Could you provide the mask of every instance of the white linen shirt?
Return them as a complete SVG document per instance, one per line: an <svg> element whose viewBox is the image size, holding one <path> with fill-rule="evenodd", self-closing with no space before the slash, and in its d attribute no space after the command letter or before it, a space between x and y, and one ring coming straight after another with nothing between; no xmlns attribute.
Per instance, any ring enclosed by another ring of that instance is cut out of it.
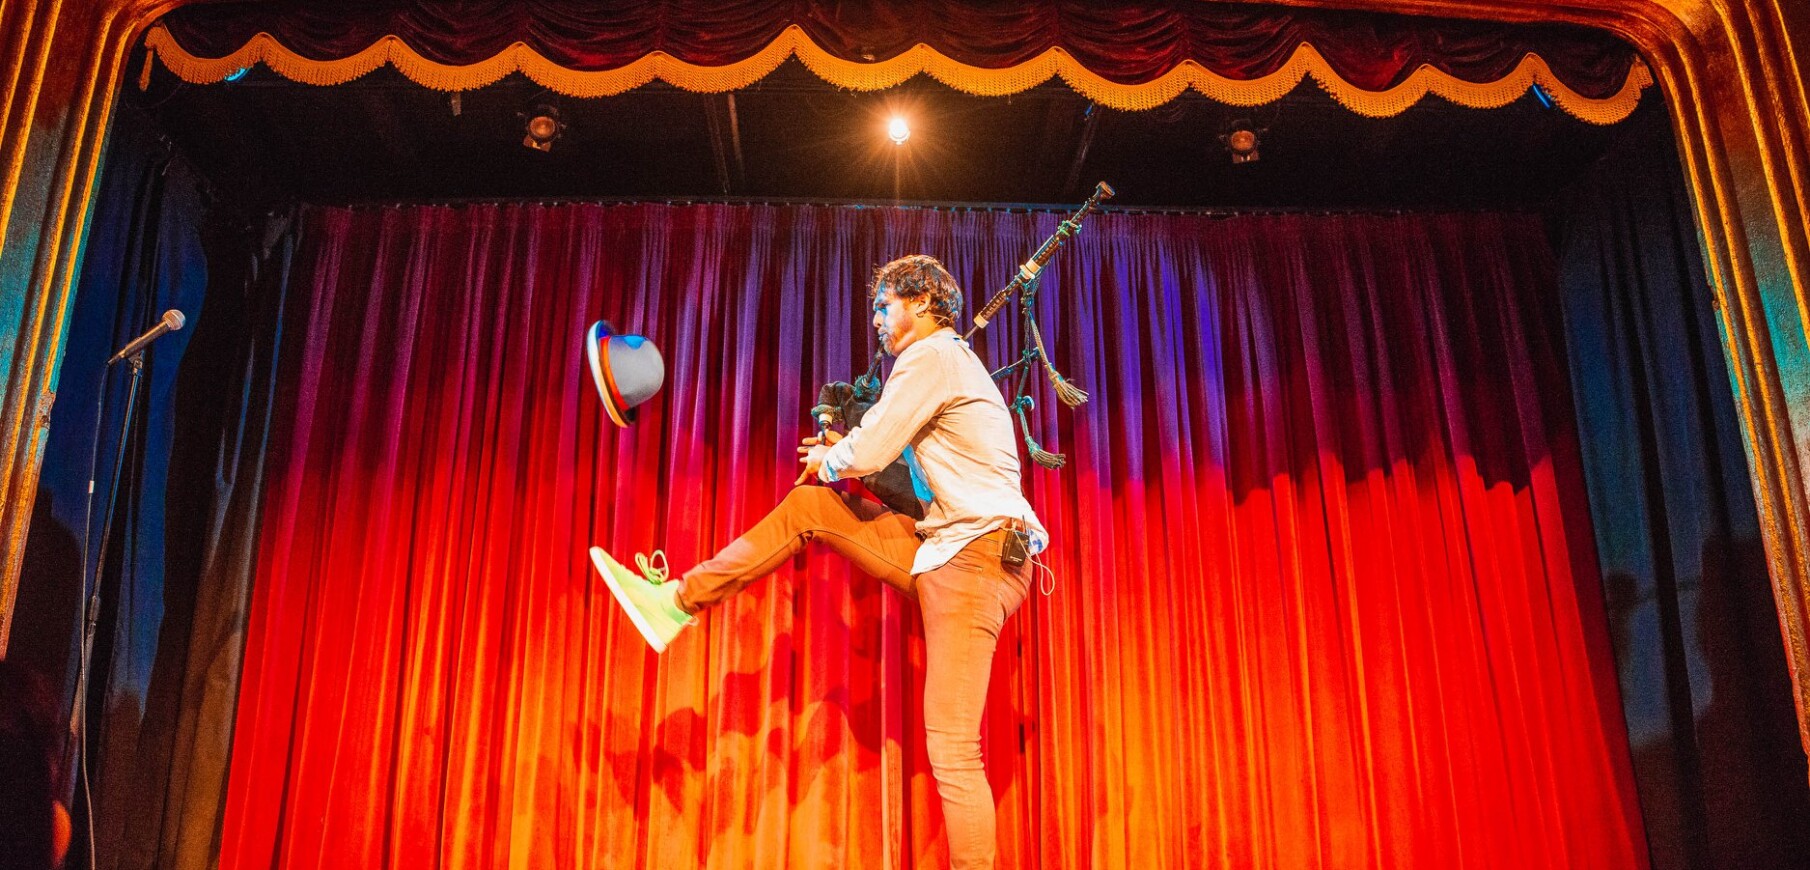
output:
<svg viewBox="0 0 1810 870"><path fill-rule="evenodd" d="M899 356L878 402L863 416L863 423L826 452L818 476L826 482L873 474L904 454L925 513L916 526L922 540L911 573L920 574L945 565L969 542L1004 525L1008 519L1020 519L1031 536L1033 554L1047 547L1047 534L1021 490L1019 457L1012 417L986 366L955 330L945 327L912 343Z"/></svg>

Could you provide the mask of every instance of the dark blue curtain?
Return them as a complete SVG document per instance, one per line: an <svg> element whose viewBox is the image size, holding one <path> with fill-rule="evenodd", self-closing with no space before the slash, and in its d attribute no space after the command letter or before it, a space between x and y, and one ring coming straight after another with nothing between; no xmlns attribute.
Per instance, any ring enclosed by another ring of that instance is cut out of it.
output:
<svg viewBox="0 0 1810 870"><path fill-rule="evenodd" d="M43 674L57 690L60 710L70 712L76 689L84 592L93 582L130 378L130 365L105 366L114 350L155 323L166 309L182 309L191 327L164 337L146 350L133 427L126 450L106 566L101 573L101 612L93 650L87 706L90 786L94 800L104 802L114 780L103 776L109 754L124 757L138 747L166 605L166 537L170 447L176 427L174 401L179 363L194 333L208 276L200 229L206 208L197 177L139 115L126 110L112 129L74 302L23 571L9 657ZM84 832L85 799L78 778L73 787L77 832ZM71 850L71 866L86 864L87 841L79 835ZM64 773L77 774L72 743L66 738ZM88 485L91 465L95 476L91 524ZM84 529L87 533L87 578L83 578Z"/></svg>
<svg viewBox="0 0 1810 870"><path fill-rule="evenodd" d="M135 110L126 107L112 125L72 311L7 657L43 675L56 690L65 723L77 690L86 550L88 583L93 583L130 381L130 365L105 366L107 357L173 307L186 314L186 326L148 348L99 587L101 599L87 694L87 792L83 789L73 741L66 736L61 772L77 823L69 867L205 866L211 858L240 658L236 644L249 574L234 562L256 521L242 496L261 464L260 365L251 350L261 317L249 299L271 297L257 267L270 260L280 264L262 277L277 275L289 240L279 229L262 239L248 221L221 219L206 182ZM99 860L91 859L87 832L91 815ZM91 507L88 494L91 464L96 485Z"/></svg>
<svg viewBox="0 0 1810 870"><path fill-rule="evenodd" d="M1635 770L1655 868L1801 868L1810 849L1810 794L1783 649L1736 413L1694 219L1663 108L1650 100L1568 203L1560 236L1561 283L1578 425Z"/></svg>
<svg viewBox="0 0 1810 870"><path fill-rule="evenodd" d="M60 710L70 711L76 687L84 592L92 584L130 378L130 365L104 365L115 349L155 323L167 308L181 309L194 324L208 276L198 228L206 208L194 175L140 117L127 111L112 130L69 325L21 583L9 657L43 674L58 691ZM136 744L164 611L166 499L177 368L194 331L186 329L164 337L146 350L134 426L127 446L113 527L102 578L102 616L94 647L87 717L93 786L100 787L98 753L104 747ZM72 863L83 860L86 841L72 845ZM74 789L79 831L83 800L79 785ZM83 578L83 534L87 533L87 578ZM91 466L96 480L91 506L88 492Z"/></svg>

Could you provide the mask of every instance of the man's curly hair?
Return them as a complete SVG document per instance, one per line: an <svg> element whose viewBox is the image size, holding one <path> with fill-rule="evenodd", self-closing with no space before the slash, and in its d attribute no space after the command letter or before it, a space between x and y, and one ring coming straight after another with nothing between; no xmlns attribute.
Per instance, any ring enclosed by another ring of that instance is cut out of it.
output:
<svg viewBox="0 0 1810 870"><path fill-rule="evenodd" d="M870 291L870 298L876 299L889 288L897 299L914 301L928 297L930 301L929 313L939 324L953 328L962 312L964 301L962 292L952 276L936 258L927 255L915 254L896 259L877 269Z"/></svg>

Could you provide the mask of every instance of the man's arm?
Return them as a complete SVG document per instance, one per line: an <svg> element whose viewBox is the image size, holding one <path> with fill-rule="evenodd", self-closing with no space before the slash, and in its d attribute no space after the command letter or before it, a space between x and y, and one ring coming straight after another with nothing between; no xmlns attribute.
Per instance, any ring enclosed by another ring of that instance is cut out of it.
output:
<svg viewBox="0 0 1810 870"><path fill-rule="evenodd" d="M898 458L914 436L940 412L949 399L950 387L945 371L946 360L929 346L909 348L887 380L881 399L864 416L863 425L852 430L825 452L819 478L827 482L849 477L863 477L881 470Z"/></svg>

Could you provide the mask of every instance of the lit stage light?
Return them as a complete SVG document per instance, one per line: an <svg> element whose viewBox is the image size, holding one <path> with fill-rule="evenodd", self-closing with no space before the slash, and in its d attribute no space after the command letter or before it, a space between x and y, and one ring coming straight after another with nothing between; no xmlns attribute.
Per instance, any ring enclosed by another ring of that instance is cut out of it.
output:
<svg viewBox="0 0 1810 870"><path fill-rule="evenodd" d="M566 125L561 121L558 108L548 103L539 103L527 112L519 113L518 117L523 121L525 135L522 144L529 148L544 152L549 151L554 141L560 138Z"/></svg>
<svg viewBox="0 0 1810 870"><path fill-rule="evenodd" d="M1248 119L1238 119L1230 124L1219 138L1221 143L1230 156L1232 164L1247 164L1258 160L1261 133L1268 132L1261 128L1256 128Z"/></svg>
<svg viewBox="0 0 1810 870"><path fill-rule="evenodd" d="M888 138L896 145L903 145L910 136L910 129L905 119L899 116L895 116L890 119L887 129Z"/></svg>

